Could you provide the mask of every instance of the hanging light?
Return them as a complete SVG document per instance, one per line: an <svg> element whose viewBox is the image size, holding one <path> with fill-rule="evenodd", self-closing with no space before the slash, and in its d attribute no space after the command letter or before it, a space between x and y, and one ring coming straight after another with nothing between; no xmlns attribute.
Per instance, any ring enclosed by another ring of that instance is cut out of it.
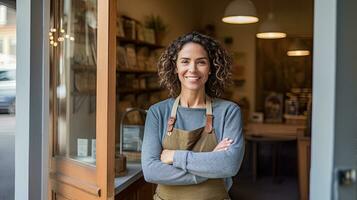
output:
<svg viewBox="0 0 357 200"><path fill-rule="evenodd" d="M249 0L234 0L230 2L226 8L224 13L224 17L222 19L223 22L231 24L244 24L255 23L259 21L259 20L256 13L256 9L253 3Z"/></svg>
<svg viewBox="0 0 357 200"><path fill-rule="evenodd" d="M299 39L297 38L296 37L288 47L287 55L290 56L306 56L310 55L310 53L309 49L305 43Z"/></svg>
<svg viewBox="0 0 357 200"><path fill-rule="evenodd" d="M268 19L261 23L258 33L256 35L257 38L266 39L277 39L284 38L288 35L285 32L284 33L278 23L275 22L273 13L271 11L268 15Z"/></svg>

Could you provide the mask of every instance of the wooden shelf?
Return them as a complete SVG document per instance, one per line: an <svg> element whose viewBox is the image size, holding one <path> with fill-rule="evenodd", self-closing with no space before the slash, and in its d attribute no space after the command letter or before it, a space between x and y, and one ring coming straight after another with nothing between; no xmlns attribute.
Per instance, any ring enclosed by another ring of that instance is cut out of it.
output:
<svg viewBox="0 0 357 200"><path fill-rule="evenodd" d="M157 72L158 71L151 70L135 69L118 69L117 72L122 73L134 73L149 74L156 74Z"/></svg>
<svg viewBox="0 0 357 200"><path fill-rule="evenodd" d="M97 68L95 67L92 66L94 65L90 65L76 64L72 64L71 66L72 70L76 71L77 72L84 72L88 71L92 72L96 72Z"/></svg>
<svg viewBox="0 0 357 200"><path fill-rule="evenodd" d="M72 94L74 96L89 96L87 95L91 96L95 96L96 95L96 91L94 90L90 90L86 91L82 91L82 92L77 91L73 91Z"/></svg>
<svg viewBox="0 0 357 200"><path fill-rule="evenodd" d="M119 36L117 36L118 41L122 44L134 44L138 46L145 46L152 49L156 49L165 48L164 46L156 44L149 43L144 41L135 40Z"/></svg>
<svg viewBox="0 0 357 200"><path fill-rule="evenodd" d="M118 90L118 93L121 94L135 94L146 93L159 91L163 89L164 88L157 87L159 88L154 88L138 89L132 89Z"/></svg>
<svg viewBox="0 0 357 200"><path fill-rule="evenodd" d="M116 69L117 73L129 73L146 74L155 74L158 72L153 70L135 69ZM75 64L73 65L72 66L72 70L76 71L77 72L85 72L87 71L92 72L96 72L97 68L94 67L90 65L79 65Z"/></svg>

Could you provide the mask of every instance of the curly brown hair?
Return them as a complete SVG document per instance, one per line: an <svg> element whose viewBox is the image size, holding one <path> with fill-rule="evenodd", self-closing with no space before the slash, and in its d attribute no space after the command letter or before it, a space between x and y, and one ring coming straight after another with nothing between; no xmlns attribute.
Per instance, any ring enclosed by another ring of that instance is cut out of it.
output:
<svg viewBox="0 0 357 200"><path fill-rule="evenodd" d="M205 49L208 55L210 64L210 69L211 73L208 78L207 82L205 84L205 90L206 94L213 98L221 96L227 84L231 83L231 70L232 60L230 56L225 49L221 46L219 42L212 38L203 34L196 32L191 32L186 34L179 37L170 44L165 50L160 57L157 65L158 69L158 73L160 81L160 85L166 87L169 91L170 96L174 97L178 96L181 90L181 84L177 75L175 72L177 67L176 64L179 52L185 44L192 42L199 44Z"/></svg>

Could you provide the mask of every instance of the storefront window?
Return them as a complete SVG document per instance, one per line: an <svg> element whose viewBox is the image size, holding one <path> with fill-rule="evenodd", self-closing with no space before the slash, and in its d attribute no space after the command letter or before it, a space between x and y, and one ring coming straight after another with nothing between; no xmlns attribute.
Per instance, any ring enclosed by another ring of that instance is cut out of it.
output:
<svg viewBox="0 0 357 200"><path fill-rule="evenodd" d="M3 5L3 2L0 0L0 178L0 182L2 181L0 188L0 199L14 199L15 174L14 170L15 166L15 133L16 119L15 115L16 107L15 109L16 95L16 9ZM11 52L11 46L15 46L15 51ZM11 43L12 39L14 43Z"/></svg>
<svg viewBox="0 0 357 200"><path fill-rule="evenodd" d="M51 5L51 22L52 26L49 32L49 36L51 71L51 80L53 84L52 88L54 97L53 108L55 140L56 148L54 154L58 156L63 156L83 162L95 165L96 155L96 93L97 41L97 0L80 1L70 0L60 0Z"/></svg>

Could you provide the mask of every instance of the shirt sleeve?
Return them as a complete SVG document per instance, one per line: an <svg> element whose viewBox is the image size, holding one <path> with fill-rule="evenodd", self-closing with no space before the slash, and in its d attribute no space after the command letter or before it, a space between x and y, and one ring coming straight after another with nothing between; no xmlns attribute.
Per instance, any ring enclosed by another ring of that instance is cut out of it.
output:
<svg viewBox="0 0 357 200"><path fill-rule="evenodd" d="M144 137L142 149L142 167L145 180L152 183L170 185L186 185L197 184L203 182L207 180L207 178L202 177L195 175L183 170L167 164L161 162L160 158L162 150L161 140L158 119L155 114L150 107L147 115L145 124Z"/></svg>
<svg viewBox="0 0 357 200"><path fill-rule="evenodd" d="M231 177L236 175L240 167L244 154L244 139L242 131L242 125L241 114L239 106L234 105L233 109L230 109L227 113L225 117L223 129L223 139L226 138L233 139L232 144L228 148L228 150L215 152L195 152L183 150L175 151L173 162L173 166L181 169L187 172L200 176L208 178L224 178Z"/></svg>

